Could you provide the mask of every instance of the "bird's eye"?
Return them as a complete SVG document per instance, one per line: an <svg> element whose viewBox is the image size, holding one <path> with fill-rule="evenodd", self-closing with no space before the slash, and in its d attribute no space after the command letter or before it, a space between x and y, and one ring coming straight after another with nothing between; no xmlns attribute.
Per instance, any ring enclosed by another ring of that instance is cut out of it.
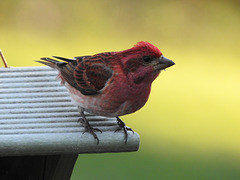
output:
<svg viewBox="0 0 240 180"><path fill-rule="evenodd" d="M146 64L147 63L151 62L152 58L149 56L143 56L143 60Z"/></svg>

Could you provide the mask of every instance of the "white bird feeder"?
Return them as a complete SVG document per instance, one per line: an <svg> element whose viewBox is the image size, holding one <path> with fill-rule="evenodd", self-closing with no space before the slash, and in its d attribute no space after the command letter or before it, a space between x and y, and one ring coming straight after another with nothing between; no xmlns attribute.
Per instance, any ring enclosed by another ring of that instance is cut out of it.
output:
<svg viewBox="0 0 240 180"><path fill-rule="evenodd" d="M96 133L100 141L98 145L96 141L90 133L83 133L85 129L79 121L80 115L76 107L72 103L69 95L65 87L61 85L59 80L56 80L57 72L48 67L13 67L9 68L0 68L0 170L0 178L15 175L22 179L39 179L56 180L65 180L70 179L73 167L78 156L78 154L87 153L129 152L138 150L140 142L139 135L136 133L128 132L128 140L125 145L125 137L122 131L115 132L118 126L116 118L109 118L91 115L86 113L89 122L92 126L101 129L103 133L97 132Z"/></svg>

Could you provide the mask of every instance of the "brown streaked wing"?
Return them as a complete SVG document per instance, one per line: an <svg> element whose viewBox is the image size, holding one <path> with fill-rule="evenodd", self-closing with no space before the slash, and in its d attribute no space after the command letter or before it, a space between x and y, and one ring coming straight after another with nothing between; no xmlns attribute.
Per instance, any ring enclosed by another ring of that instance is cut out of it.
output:
<svg viewBox="0 0 240 180"><path fill-rule="evenodd" d="M81 64L80 62L75 69L74 73L75 81L80 89L81 93L85 95L93 95L98 93L101 89L105 87L106 83L113 73L112 69L111 69L104 64L105 63L96 59L92 60L89 59L88 61L87 58L85 62L84 60Z"/></svg>
<svg viewBox="0 0 240 180"><path fill-rule="evenodd" d="M86 56L84 56L75 58L77 60L73 60L63 66L60 70L62 76L65 81L73 87L80 91L80 92L84 94L87 93L91 94L95 94L95 92L90 92L92 91L85 90L79 87L76 81L74 76L74 72L76 68L79 64L82 64L82 62L85 57Z"/></svg>

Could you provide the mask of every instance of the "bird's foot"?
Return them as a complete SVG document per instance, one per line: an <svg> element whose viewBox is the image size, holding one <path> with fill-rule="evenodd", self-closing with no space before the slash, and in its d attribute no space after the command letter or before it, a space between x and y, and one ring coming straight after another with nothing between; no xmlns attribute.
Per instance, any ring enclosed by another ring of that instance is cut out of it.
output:
<svg viewBox="0 0 240 180"><path fill-rule="evenodd" d="M93 131L97 131L102 133L102 132L101 130L97 128L93 128L89 123L85 116L86 115L82 112L81 111L82 118L79 119L79 123L80 121L83 125L85 129L86 130L82 133L84 134L86 132L90 132L88 133L92 134L95 139L97 143L98 144L99 144L99 140L95 132Z"/></svg>
<svg viewBox="0 0 240 180"><path fill-rule="evenodd" d="M127 131L131 131L133 134L134 132L131 128L127 127L123 121L118 117L115 118L117 118L117 122L118 126L119 126L115 132L118 131L123 130L125 135L125 144L126 144L128 139L128 135Z"/></svg>

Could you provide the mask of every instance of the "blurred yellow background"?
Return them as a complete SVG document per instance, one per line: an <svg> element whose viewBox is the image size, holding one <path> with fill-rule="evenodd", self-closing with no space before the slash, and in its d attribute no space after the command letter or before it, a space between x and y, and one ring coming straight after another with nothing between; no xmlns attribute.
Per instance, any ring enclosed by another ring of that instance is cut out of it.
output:
<svg viewBox="0 0 240 180"><path fill-rule="evenodd" d="M131 47L139 41L147 41L158 47L166 57L173 60L176 64L160 74L159 78L154 82L150 98L145 107L136 113L122 117L126 124L141 135L141 144L139 152L133 153L80 155L72 176L72 180L83 179L209 179L240 179L240 60L240 3L236 0L215 0L211 1L183 0L170 1L164 0L128 0L104 0L100 1L92 0L85 1L63 0L11 0L0 0L0 46L10 66L41 66L33 61L42 57L55 55L69 57L94 54L106 51L117 51L126 49ZM0 61L0 67L4 66Z"/></svg>

